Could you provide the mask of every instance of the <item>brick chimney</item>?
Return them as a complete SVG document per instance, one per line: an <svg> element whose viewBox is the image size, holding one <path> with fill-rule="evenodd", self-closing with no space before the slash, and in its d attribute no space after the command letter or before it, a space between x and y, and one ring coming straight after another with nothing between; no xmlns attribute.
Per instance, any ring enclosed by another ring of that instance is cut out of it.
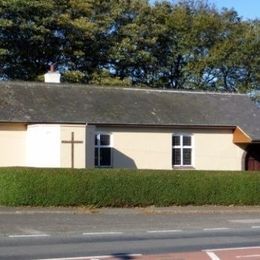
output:
<svg viewBox="0 0 260 260"><path fill-rule="evenodd" d="M51 66L50 64L50 70L45 74L44 75L44 79L45 83L60 83L60 79L61 75L58 71L55 71L55 68L53 63Z"/></svg>

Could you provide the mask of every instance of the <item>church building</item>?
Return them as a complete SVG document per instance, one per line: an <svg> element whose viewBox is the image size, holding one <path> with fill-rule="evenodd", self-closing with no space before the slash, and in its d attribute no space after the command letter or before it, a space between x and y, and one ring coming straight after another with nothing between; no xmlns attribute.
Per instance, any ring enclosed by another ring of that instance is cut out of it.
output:
<svg viewBox="0 0 260 260"><path fill-rule="evenodd" d="M260 170L260 110L248 95L240 94L196 92L112 87L100 87L58 83L56 72L52 71L47 74L46 83L12 82L4 81L0 83L0 167L15 166L44 167L92 168L97 167L148 169L185 169L208 170Z"/></svg>

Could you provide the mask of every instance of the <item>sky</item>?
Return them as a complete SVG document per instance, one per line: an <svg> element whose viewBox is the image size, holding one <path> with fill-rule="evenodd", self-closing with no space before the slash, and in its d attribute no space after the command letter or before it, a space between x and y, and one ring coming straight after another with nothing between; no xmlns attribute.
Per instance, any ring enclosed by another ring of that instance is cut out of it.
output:
<svg viewBox="0 0 260 260"><path fill-rule="evenodd" d="M209 3L213 3L219 9L221 9L223 7L231 8L235 9L238 13L238 15L243 17L245 19L251 19L260 18L260 0L208 0Z"/></svg>
<svg viewBox="0 0 260 260"><path fill-rule="evenodd" d="M219 9L223 9L221 8L226 7L229 9L233 8L234 9L235 9L240 17L241 15L243 19L256 19L256 18L260 19L260 0L207 0L209 4L213 4ZM178 2L178 0L170 0L170 2ZM150 0L150 2L155 2L155 0Z"/></svg>

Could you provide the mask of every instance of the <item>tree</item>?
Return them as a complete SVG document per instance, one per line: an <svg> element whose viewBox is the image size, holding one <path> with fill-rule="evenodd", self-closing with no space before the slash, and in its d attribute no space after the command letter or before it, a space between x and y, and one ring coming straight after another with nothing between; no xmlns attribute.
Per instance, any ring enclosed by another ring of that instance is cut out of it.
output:
<svg viewBox="0 0 260 260"><path fill-rule="evenodd" d="M55 63L58 68L64 75L63 79L71 82L105 84L117 84L139 86L146 86L158 88L185 89L191 89L244 92L259 87L260 40L259 42L260 26L259 20L251 21L243 21L234 10L224 9L220 11L202 0L184 0L174 4L169 1L159 1L152 5L147 0L11 0L0 0L0 75L1 79L35 80L46 71L50 63Z"/></svg>
<svg viewBox="0 0 260 260"><path fill-rule="evenodd" d="M29 1L23 0L0 0L0 69L1 77L4 78L31 80L35 78L39 72L43 72L46 66L55 55L55 38L51 30L53 22L53 17L48 15L52 13L53 7L53 3L49 0L33 0ZM49 47L53 45L54 49Z"/></svg>
<svg viewBox="0 0 260 260"><path fill-rule="evenodd" d="M254 21L241 22L235 11L225 10L219 17L220 22L218 36L212 46L209 50L207 55L203 61L202 68L204 72L210 80L206 82L205 87L212 86L217 90L236 92L236 91L245 92L257 86L257 81L259 84L259 77L257 80L257 63L259 63L259 40L257 40L257 27Z"/></svg>
<svg viewBox="0 0 260 260"><path fill-rule="evenodd" d="M0 65L1 78L13 79L34 80L40 74L45 72L50 63L56 63L61 70L67 70L80 71L85 74L84 80L87 80L94 71L107 62L106 55L106 50L108 47L106 39L108 31L111 29L111 21L110 17L111 7L109 1L81 0L59 0L55 1L51 0L0 0Z"/></svg>

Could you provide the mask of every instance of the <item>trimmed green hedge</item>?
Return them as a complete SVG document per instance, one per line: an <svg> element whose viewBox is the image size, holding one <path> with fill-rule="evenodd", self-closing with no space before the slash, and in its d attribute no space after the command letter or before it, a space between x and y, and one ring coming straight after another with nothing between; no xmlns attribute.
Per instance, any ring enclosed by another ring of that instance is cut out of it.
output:
<svg viewBox="0 0 260 260"><path fill-rule="evenodd" d="M166 171L132 170L100 169L88 170L23 168L0 168L0 205L17 206L25 205L34 206L82 206L80 205L99 207L124 207L145 206L154 205L158 206L181 205L204 205L208 204L217 205L260 205L260 172L235 172L191 171Z"/></svg>

